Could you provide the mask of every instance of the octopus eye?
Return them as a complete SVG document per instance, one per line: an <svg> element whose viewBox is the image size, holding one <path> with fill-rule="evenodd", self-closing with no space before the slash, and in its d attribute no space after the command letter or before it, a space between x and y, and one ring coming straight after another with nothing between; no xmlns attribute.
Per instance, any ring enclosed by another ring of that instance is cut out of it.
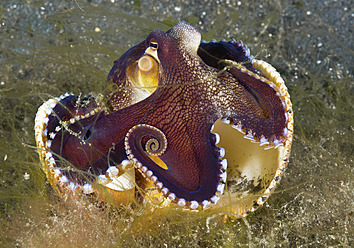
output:
<svg viewBox="0 0 354 248"><path fill-rule="evenodd" d="M151 41L150 44L151 49L155 51L156 50L158 49L158 43L154 41Z"/></svg>

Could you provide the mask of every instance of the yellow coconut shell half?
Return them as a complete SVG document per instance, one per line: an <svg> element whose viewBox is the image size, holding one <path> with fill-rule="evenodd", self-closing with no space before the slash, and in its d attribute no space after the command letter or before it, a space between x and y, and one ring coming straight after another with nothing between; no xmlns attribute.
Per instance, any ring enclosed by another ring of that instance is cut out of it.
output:
<svg viewBox="0 0 354 248"><path fill-rule="evenodd" d="M220 141L217 145L225 150L224 157L227 161L225 190L223 194L217 194L216 204L212 204L206 209L220 208L224 211L232 213L238 218L254 211L264 203L277 186L288 164L293 136L293 117L292 106L287 89L283 80L277 71L269 64L260 60L254 60L253 65L262 75L253 75L272 86L278 93L285 107L287 115L287 135L281 144L266 144L261 147L259 141L245 138L245 133L227 122L220 119L215 123L212 132L220 135ZM164 197L163 193L151 182L138 174L129 161L124 164L110 166L105 176L99 176L95 182L83 185L75 184L63 175L56 165L51 153L46 131L49 115L54 106L60 102L65 96L48 100L38 110L35 120L35 137L41 163L49 181L53 187L61 196L77 198L83 195L94 195L96 200L110 201L116 204L130 204L137 201L136 196L142 197L145 203L162 206L178 206L175 204L171 205L171 200ZM136 80L144 93L140 94L142 99L147 95L144 82L155 87L156 82L150 78L156 78L156 71L145 77L150 80L137 80L142 75L136 75ZM200 205L196 210L205 210ZM245 73L250 73L244 68ZM137 98L133 103L141 99ZM155 161L158 165L161 161ZM140 194L136 194L137 188ZM164 166L162 161L161 166Z"/></svg>

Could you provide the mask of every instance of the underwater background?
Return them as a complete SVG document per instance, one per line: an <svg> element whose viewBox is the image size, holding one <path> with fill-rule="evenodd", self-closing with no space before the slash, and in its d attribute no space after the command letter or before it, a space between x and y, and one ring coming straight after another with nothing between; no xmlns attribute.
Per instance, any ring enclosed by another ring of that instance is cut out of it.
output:
<svg viewBox="0 0 354 248"><path fill-rule="evenodd" d="M353 1L338 0L326 1L274 1L235 1L231 0L199 1L182 0L178 1L102 1L96 0L80 1L1 1L0 10L0 247L354 247L354 170L353 165L354 141L353 33L354 21ZM127 49L143 40L153 29L168 30L180 20L185 20L197 26L205 41L236 38L246 43L255 58L265 60L278 70L287 84L293 105L295 125L292 154L288 168L279 186L262 208L242 219L222 218L223 209L216 209L208 212L194 213L172 208L158 209L143 212L129 207L119 208L108 204L105 209L89 202L74 202L59 198L51 188L45 177L35 148L34 131L34 117L39 106L48 99L69 92L86 95L90 92L103 93L106 77L115 60Z"/></svg>

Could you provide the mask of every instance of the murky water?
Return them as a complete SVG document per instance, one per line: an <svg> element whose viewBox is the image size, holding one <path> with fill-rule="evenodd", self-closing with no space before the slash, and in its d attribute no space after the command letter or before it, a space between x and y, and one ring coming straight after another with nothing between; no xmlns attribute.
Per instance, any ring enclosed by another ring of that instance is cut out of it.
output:
<svg viewBox="0 0 354 248"><path fill-rule="evenodd" d="M112 1L108 3L97 1L58 2L48 1L28 1L24 3L0 3L0 114L0 245L10 247L92 247L133 246L156 247L257 247L261 244L266 247L281 246L350 247L354 246L353 233L354 190L353 183L353 112L353 10L350 1L237 1L177 1L173 4L159 1ZM179 20L186 20L197 26L205 40L235 38L247 44L254 56L267 61L277 68L287 83L295 111L295 137L291 161L280 186L265 205L247 218L239 220L222 220L219 216L222 210L198 214L172 209L158 209L152 213L143 213L129 208L104 210L85 202L75 203L58 198L50 188L41 169L35 147L33 126L35 113L43 101L66 92L80 93L103 92L105 79L113 63L125 50L141 41L154 29L167 30Z"/></svg>

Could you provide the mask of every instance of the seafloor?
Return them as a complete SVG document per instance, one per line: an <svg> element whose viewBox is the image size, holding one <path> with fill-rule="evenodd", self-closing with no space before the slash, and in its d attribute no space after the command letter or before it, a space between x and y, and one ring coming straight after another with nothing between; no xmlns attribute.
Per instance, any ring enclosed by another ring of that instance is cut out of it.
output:
<svg viewBox="0 0 354 248"><path fill-rule="evenodd" d="M344 0L318 1L243 1L224 0L208 1L122 1L30 1L1 1L0 6L0 220L0 247L248 247L354 247L353 130L354 117L353 100L353 1ZM254 56L270 63L277 68L287 83L293 104L295 116L295 136L290 164L280 185L264 206L246 218L240 219L221 219L222 210L205 213L191 213L174 209L157 209L152 213L141 212L128 208L118 209L112 206L105 210L90 204L69 202L58 198L49 186L41 169L35 146L33 126L36 111L43 101L66 92L80 93L103 92L105 79L115 59L131 46L141 41L154 29L167 30L179 20L186 20L197 26L205 40L234 38L247 44Z"/></svg>

